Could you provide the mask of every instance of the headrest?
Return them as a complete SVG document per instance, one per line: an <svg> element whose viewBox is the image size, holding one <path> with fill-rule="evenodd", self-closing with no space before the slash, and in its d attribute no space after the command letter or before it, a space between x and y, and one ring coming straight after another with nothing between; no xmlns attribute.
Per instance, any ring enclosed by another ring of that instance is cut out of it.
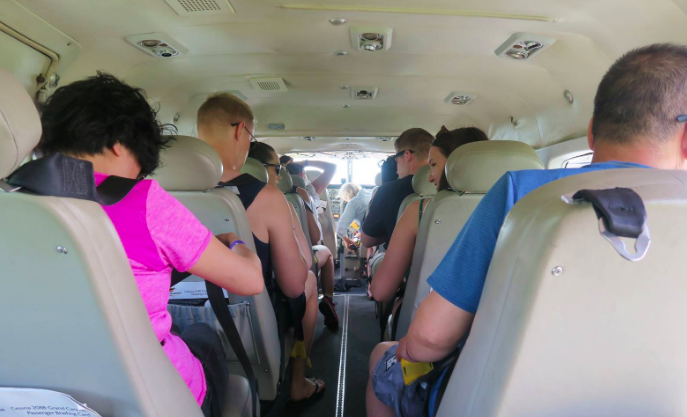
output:
<svg viewBox="0 0 687 417"><path fill-rule="evenodd" d="M223 166L219 155L210 145L199 139L186 136L174 136L169 143L169 147L161 152L161 166L151 177L159 182L166 191L204 191L215 187L219 182L223 172Z"/></svg>
<svg viewBox="0 0 687 417"><path fill-rule="evenodd" d="M33 101L24 88L9 71L0 68L0 178L4 178L17 169L39 142L42 131L40 117Z"/></svg>
<svg viewBox="0 0 687 417"><path fill-rule="evenodd" d="M291 174L293 185L304 189L306 188L305 181L301 176L297 175Z"/></svg>
<svg viewBox="0 0 687 417"><path fill-rule="evenodd" d="M293 183L291 175L284 169L282 169L281 175L281 179L278 184L278 188L284 193L288 193L293 187Z"/></svg>
<svg viewBox="0 0 687 417"><path fill-rule="evenodd" d="M419 168L415 173L412 180L412 186L415 193L423 197L428 196L432 196L438 193L434 184L428 181L430 171L430 167L428 164Z"/></svg>
<svg viewBox="0 0 687 417"><path fill-rule="evenodd" d="M255 159L249 157L243 166L240 171L243 174L248 174L252 176L262 182L267 183L269 179L268 173L265 167L262 163Z"/></svg>
<svg viewBox="0 0 687 417"><path fill-rule="evenodd" d="M445 168L448 182L452 189L468 193L484 194L492 187L499 178L509 171L533 169L544 169L543 164L532 147L522 142L514 141L502 141L491 140L471 143L461 146L451 153Z"/></svg>

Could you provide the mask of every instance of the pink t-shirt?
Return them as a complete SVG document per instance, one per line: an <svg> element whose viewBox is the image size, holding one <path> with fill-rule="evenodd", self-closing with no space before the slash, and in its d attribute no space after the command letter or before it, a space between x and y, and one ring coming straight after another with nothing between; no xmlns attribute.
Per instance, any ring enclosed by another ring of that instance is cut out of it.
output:
<svg viewBox="0 0 687 417"><path fill-rule="evenodd" d="M207 388L204 372L200 361L194 356L181 338L170 333L172 319L167 310L172 268L184 272L193 266L207 247L213 235L196 217L177 200L159 186L155 180L144 180L139 182L123 200L111 206L103 206L118 233L128 258L141 295L154 331L165 352L195 397L199 405L202 405ZM95 173L96 186L106 179L107 175Z"/></svg>

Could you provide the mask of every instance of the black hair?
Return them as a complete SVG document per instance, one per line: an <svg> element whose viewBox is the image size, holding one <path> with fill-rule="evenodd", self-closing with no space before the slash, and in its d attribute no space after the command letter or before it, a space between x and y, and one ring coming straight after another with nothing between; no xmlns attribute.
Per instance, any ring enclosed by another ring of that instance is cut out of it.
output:
<svg viewBox="0 0 687 417"><path fill-rule="evenodd" d="M56 153L63 153L75 156L96 155L102 154L106 149L111 149L118 143L132 152L141 167L140 176L149 176L160 164L160 151L165 148L170 138L162 136L168 125L163 126L158 122L156 110L151 107L147 100L144 90L132 87L109 74L99 72L95 75L60 88L41 106L42 136L37 148L40 153L46 156Z"/></svg>
<svg viewBox="0 0 687 417"><path fill-rule="evenodd" d="M454 150L463 145L470 143L489 140L487 136L481 129L474 127L465 127L450 131L443 125L430 146L438 148L444 157L448 158ZM444 169L442 172L437 191L441 191L449 188L449 186Z"/></svg>
<svg viewBox="0 0 687 417"><path fill-rule="evenodd" d="M272 156L277 154L273 147L263 142L253 142L250 147L248 157L252 158L257 160L263 164L269 164Z"/></svg>
<svg viewBox="0 0 687 417"><path fill-rule="evenodd" d="M294 160L293 159L293 158L287 155L283 155L278 159L280 160L280 164L285 165Z"/></svg>
<svg viewBox="0 0 687 417"><path fill-rule="evenodd" d="M685 114L687 110L687 47L680 45L663 43L651 45L629 51L615 62L604 76L595 95L592 128L594 140L622 143L627 143L639 136L647 136L656 140L667 140L675 135L680 125L676 120L677 116Z"/></svg>
<svg viewBox="0 0 687 417"><path fill-rule="evenodd" d="M304 166L300 164L296 163L291 163L287 165L286 164L286 168L290 174L296 175L300 175L302 174L304 170Z"/></svg>
<svg viewBox="0 0 687 417"><path fill-rule="evenodd" d="M382 180L382 184L398 179L397 166L396 158L392 155L385 160L382 164L381 169Z"/></svg>

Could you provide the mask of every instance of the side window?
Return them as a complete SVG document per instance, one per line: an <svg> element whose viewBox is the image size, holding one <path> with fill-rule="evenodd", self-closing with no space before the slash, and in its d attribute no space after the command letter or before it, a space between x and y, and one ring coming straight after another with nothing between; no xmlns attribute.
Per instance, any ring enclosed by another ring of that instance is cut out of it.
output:
<svg viewBox="0 0 687 417"><path fill-rule="evenodd" d="M586 152L588 153L581 154L566 160L563 162L562 167L567 169L572 168L579 168L590 164L593 156L593 152Z"/></svg>

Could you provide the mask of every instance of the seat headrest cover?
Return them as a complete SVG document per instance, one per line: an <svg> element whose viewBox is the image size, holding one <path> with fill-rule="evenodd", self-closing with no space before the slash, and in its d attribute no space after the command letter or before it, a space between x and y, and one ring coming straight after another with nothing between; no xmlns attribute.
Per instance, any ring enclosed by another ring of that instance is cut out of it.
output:
<svg viewBox="0 0 687 417"><path fill-rule="evenodd" d="M514 141L502 141L491 140L471 143L462 146L453 151L447 161L445 169L448 182L453 190L469 193L485 194L499 178L509 171L536 169L544 169L543 164L532 147L522 142Z"/></svg>
<svg viewBox="0 0 687 417"><path fill-rule="evenodd" d="M282 169L281 174L281 179L278 184L278 188L284 193L288 193L293 187L293 183L291 175L284 169Z"/></svg>
<svg viewBox="0 0 687 417"><path fill-rule="evenodd" d="M40 117L33 101L24 88L9 71L0 68L0 178L4 178L17 169L39 142L42 132Z"/></svg>
<svg viewBox="0 0 687 417"><path fill-rule="evenodd" d="M174 136L169 143L169 147L161 152L161 166L151 177L159 182L166 191L204 191L215 187L219 182L223 172L223 166L219 155L210 145L197 138L185 136Z"/></svg>
<svg viewBox="0 0 687 417"><path fill-rule="evenodd" d="M243 174L248 174L252 176L262 182L267 183L269 179L268 173L265 167L262 163L257 160L253 158L247 158L245 163L240 171Z"/></svg>
<svg viewBox="0 0 687 417"><path fill-rule="evenodd" d="M428 179L431 167L427 164L419 168L415 173L412 180L412 187L415 193L423 197L428 196L432 196L438 193L434 184L429 182Z"/></svg>
<svg viewBox="0 0 687 417"><path fill-rule="evenodd" d="M294 186L296 186L304 189L306 188L305 181L301 176L297 175L291 174L291 178Z"/></svg>

